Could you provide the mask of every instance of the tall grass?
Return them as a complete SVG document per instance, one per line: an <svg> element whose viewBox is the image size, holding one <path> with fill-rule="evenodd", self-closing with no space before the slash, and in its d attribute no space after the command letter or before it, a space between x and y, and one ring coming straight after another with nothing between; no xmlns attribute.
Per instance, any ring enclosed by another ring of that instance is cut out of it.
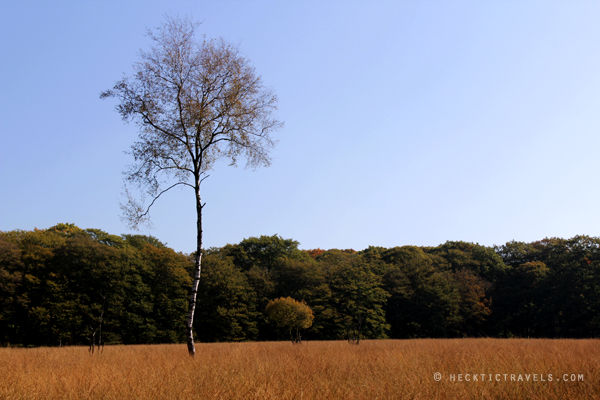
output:
<svg viewBox="0 0 600 400"><path fill-rule="evenodd" d="M416 399L592 399L600 397L600 340L477 339L433 340L409 340L363 341L357 346L342 342L310 342L295 346L288 342L198 344L196 358L189 358L185 345L121 346L107 346L102 354L90 355L85 347L18 349L0 348L0 399L395 399L399 398ZM576 381L583 374L583 381L565 382L563 374L575 374ZM441 381L433 380L436 372L441 373ZM473 374L478 374L478 382L473 381Z"/></svg>

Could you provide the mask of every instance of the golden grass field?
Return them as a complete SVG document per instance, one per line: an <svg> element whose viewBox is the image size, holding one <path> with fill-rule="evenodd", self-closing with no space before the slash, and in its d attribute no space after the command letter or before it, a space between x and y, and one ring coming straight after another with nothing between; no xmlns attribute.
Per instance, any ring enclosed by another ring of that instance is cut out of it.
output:
<svg viewBox="0 0 600 400"><path fill-rule="evenodd" d="M600 340L490 339L366 340L355 346L345 342L306 342L300 345L283 342L198 344L196 358L188 357L185 345L106 346L102 354L91 355L85 347L42 348L28 349L0 348L0 399L454 399L600 399ZM433 379L436 372L442 373L440 382ZM576 380L564 382L565 374Z"/></svg>

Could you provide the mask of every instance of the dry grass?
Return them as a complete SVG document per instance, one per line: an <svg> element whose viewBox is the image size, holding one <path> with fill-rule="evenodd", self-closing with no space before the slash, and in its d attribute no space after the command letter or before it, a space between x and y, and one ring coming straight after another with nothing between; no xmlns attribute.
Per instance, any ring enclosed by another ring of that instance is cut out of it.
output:
<svg viewBox="0 0 600 400"><path fill-rule="evenodd" d="M21 349L0 348L0 399L308 399L450 399L591 399L600 397L600 340L534 340L464 339L448 340L365 341L356 346L343 342L311 342L296 346L286 342L223 344L199 344L195 360L187 356L185 345L121 346L106 347L103 354L90 355L84 347ZM583 374L583 382L563 382L563 374ZM510 382L511 374L522 375L523 381ZM467 381L467 374L478 374L478 381ZM434 381L434 372L442 373L442 381ZM538 382L533 382L533 374L537 374ZM528 382L524 374L530 374Z"/></svg>

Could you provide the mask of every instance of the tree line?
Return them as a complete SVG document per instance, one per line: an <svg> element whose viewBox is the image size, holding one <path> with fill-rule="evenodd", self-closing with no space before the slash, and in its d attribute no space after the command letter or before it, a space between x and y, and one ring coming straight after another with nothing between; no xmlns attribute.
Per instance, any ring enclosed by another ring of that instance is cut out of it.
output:
<svg viewBox="0 0 600 400"><path fill-rule="evenodd" d="M275 299L286 298L308 305L315 319L301 334L304 340L351 340L385 338L517 337L598 337L600 332L600 237L577 236L570 239L552 238L530 243L512 241L501 246L490 247L464 242L448 242L436 247L405 246L390 248L372 246L362 251L331 249L300 250L298 242L275 235L247 238L238 243L204 250L202 274L198 290L194 331L198 340L208 342L290 339L290 331L267 314L267 305ZM60 224L45 230L0 232L0 345L36 346L165 343L184 343L188 300L195 270L195 255L175 252L154 237L141 235L112 235L97 229L82 229L72 224Z"/></svg>

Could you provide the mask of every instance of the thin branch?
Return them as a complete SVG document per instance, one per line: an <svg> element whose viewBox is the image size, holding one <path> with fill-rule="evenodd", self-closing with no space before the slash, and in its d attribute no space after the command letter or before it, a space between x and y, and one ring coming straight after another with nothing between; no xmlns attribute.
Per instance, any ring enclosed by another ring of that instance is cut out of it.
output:
<svg viewBox="0 0 600 400"><path fill-rule="evenodd" d="M151 120L148 114L149 113L145 113L142 111L135 111L138 113L142 116L143 120L153 128L170 137L180 142L185 145L187 143L178 136L171 133L157 125Z"/></svg>
<svg viewBox="0 0 600 400"><path fill-rule="evenodd" d="M187 141L188 135L188 134L185 126L183 114L183 107L181 101L180 95L181 95L182 86L177 86L177 90L178 88L176 99L177 97L177 106L179 114L179 120L184 136L186 139L186 146L188 141L188 139Z"/></svg>
<svg viewBox="0 0 600 400"><path fill-rule="evenodd" d="M193 174L193 171L186 167L182 167L177 164L175 160L171 157L163 154L162 158L169 160L174 164L171 166L164 166L155 160L150 160L150 162L154 164L157 170L154 175L156 178L156 174L161 171L164 170L177 169L175 170L184 171Z"/></svg>
<svg viewBox="0 0 600 400"><path fill-rule="evenodd" d="M200 184L211 175L207 175L201 179L198 183Z"/></svg>
<svg viewBox="0 0 600 400"><path fill-rule="evenodd" d="M157 199L163 194L174 187L178 185L183 185L188 186L194 189L194 186L191 185L185 182L179 182L162 191L156 196L153 199L150 205L148 206L146 211L138 216L139 217L136 218L141 219L148 214L150 209Z"/></svg>

